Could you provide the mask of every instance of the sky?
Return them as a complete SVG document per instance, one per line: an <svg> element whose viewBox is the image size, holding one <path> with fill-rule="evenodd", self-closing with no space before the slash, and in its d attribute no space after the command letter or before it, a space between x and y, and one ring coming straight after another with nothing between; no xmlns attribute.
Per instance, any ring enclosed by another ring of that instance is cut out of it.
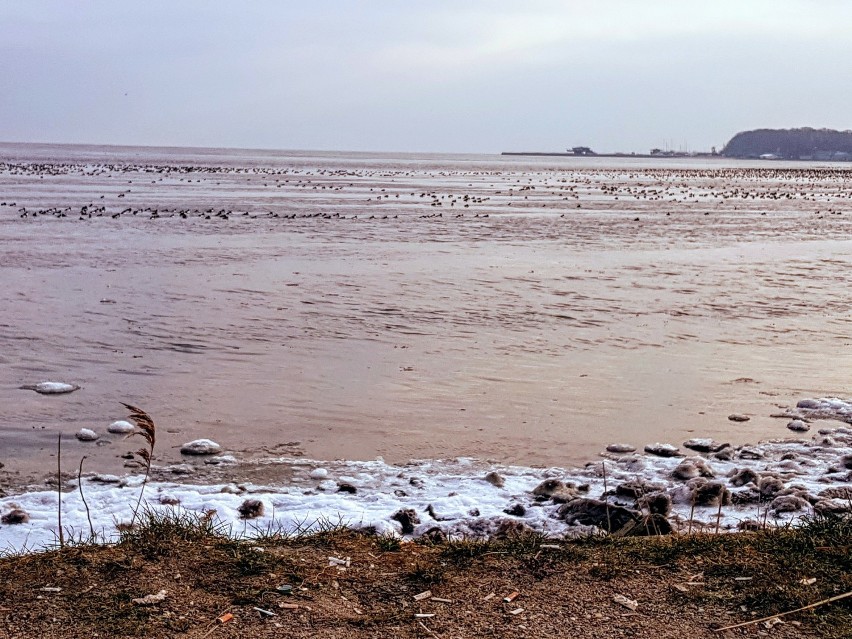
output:
<svg viewBox="0 0 852 639"><path fill-rule="evenodd" d="M491 153L509 150L558 151L581 144L602 152L647 152L653 147L700 151L723 146L736 132L754 128L823 127L852 130L852 3L845 0L517 0L513 1L321 0L146 0L132 3L109 0L0 0L0 137L1 141L367 151Z"/></svg>

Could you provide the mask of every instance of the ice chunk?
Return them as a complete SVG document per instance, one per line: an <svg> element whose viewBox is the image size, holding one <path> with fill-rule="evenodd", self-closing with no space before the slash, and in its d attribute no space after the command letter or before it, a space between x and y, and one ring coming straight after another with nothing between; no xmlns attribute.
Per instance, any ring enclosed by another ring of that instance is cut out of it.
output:
<svg viewBox="0 0 852 639"><path fill-rule="evenodd" d="M33 385L25 385L21 387L22 389L33 390L38 393L43 394L66 394L77 390L81 388L79 385L61 382L46 381Z"/></svg>
<svg viewBox="0 0 852 639"><path fill-rule="evenodd" d="M131 433L135 430L135 426L131 423L127 421L123 420L113 421L107 428L107 431L114 434L127 434Z"/></svg>
<svg viewBox="0 0 852 639"><path fill-rule="evenodd" d="M209 439L199 439L184 444L179 451L183 454L190 455L211 455L220 453L222 451L222 447L217 443Z"/></svg>
<svg viewBox="0 0 852 639"><path fill-rule="evenodd" d="M81 441L93 441L98 440L99 436L95 431L86 428L81 428L75 435L76 438Z"/></svg>

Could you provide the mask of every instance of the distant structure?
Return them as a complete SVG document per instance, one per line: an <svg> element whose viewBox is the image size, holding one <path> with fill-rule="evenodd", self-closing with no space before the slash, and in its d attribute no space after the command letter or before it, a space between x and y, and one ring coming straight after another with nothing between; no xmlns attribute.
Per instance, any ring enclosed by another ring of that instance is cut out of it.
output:
<svg viewBox="0 0 852 639"><path fill-rule="evenodd" d="M654 148L650 150L650 156L655 157L688 157L692 155L699 155L694 153L691 154L683 151L665 150L658 148Z"/></svg>
<svg viewBox="0 0 852 639"><path fill-rule="evenodd" d="M569 151L569 153L579 156L592 156L597 155L590 147L582 146L577 146L567 150Z"/></svg>
<svg viewBox="0 0 852 639"><path fill-rule="evenodd" d="M852 161L852 130L840 131L828 129L799 128L782 130L776 129L760 129L737 133L722 149L722 155L729 157L774 160L810 160L833 161Z"/></svg>

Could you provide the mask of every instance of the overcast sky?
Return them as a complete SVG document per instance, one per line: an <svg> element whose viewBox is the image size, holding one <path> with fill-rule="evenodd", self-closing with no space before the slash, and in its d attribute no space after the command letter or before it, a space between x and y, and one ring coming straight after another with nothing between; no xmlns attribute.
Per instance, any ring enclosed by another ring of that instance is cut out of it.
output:
<svg viewBox="0 0 852 639"><path fill-rule="evenodd" d="M516 1L313 0L81 1L0 0L0 141L21 141L303 149L473 152L512 150L563 150L566 146L587 145L599 151L647 151L653 146L706 150L723 145L736 131L761 127L852 127L852 2L841 0L608 0Z"/></svg>

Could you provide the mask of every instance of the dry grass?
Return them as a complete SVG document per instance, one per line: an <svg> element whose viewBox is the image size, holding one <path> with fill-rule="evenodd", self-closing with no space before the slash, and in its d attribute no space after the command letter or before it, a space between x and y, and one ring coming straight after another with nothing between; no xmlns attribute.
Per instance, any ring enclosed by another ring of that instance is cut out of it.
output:
<svg viewBox="0 0 852 639"><path fill-rule="evenodd" d="M123 637L216 637L426 637L566 637L729 637L748 636L848 638L852 635L852 602L845 600L791 616L769 630L761 624L716 635L712 628L791 610L852 589L852 519L816 517L800 527L721 536L703 534L649 538L600 538L558 543L535 535L485 542L468 540L441 544L393 543L389 538L363 535L333 525L318 535L280 536L272 533L254 541L236 540L211 518L176 510L170 513L141 511L138 524L114 546L85 545L44 553L0 559L0 637L76 637L93 635ZM163 603L142 607L131 600L164 590L169 594ZM612 600L618 593L640 602L635 614ZM415 600L412 596L429 588L435 597L452 601ZM329 565L329 557L351 558L346 570ZM501 598L515 589L522 593L514 602L502 603ZM226 612L234 615L234 620L221 626L214 620ZM254 608L272 611L276 616L263 615Z"/></svg>

